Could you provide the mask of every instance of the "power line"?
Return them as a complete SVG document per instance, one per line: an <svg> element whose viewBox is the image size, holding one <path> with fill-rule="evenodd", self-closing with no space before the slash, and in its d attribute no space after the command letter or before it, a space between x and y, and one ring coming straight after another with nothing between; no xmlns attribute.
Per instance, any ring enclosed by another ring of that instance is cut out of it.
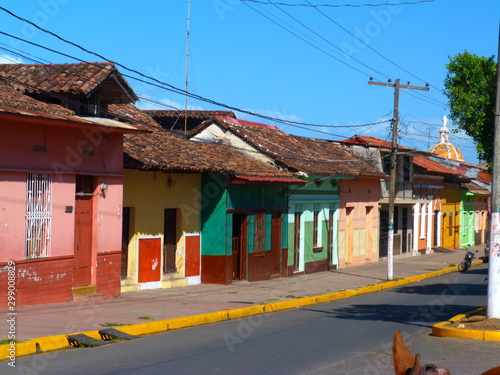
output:
<svg viewBox="0 0 500 375"><path fill-rule="evenodd" d="M295 7L308 7L312 8L329 7L335 8L342 7L372 7L387 6L410 5L414 5L424 3L430 3L436 0L422 0L410 2L391 3L371 4L320 4L316 5L310 4L301 4L279 3L269 1L267 2L259 0L239 0L242 2L249 2L268 5L273 4L284 6Z"/></svg>
<svg viewBox="0 0 500 375"><path fill-rule="evenodd" d="M320 51L352 69L366 76L371 76L344 61L341 60L300 36L266 15L259 11L242 0L248 7L275 24ZM361 39L352 33L319 9L315 9L343 30L349 34L386 60L408 74L425 83L426 81L413 74L401 66L385 56L376 50ZM335 48L341 51L343 50L328 40L282 9L277 5L285 5L282 3L277 3L269 1L265 2L255 1L249 1L261 4L272 5L291 18L296 22ZM364 63L351 55L351 58L361 65L382 76L390 80L389 76ZM416 97L416 98L434 105L438 106L447 105L437 100L430 98ZM443 92L440 89L432 85L438 91ZM306 1L310 4L309 0Z"/></svg>
<svg viewBox="0 0 500 375"><path fill-rule="evenodd" d="M247 6L254 11L267 19L283 29L296 37L300 39L314 48L334 59L343 64L367 77L371 76L371 75L356 68L344 61L336 57L331 54L308 41L299 35L288 29L274 20L269 17L261 12L250 5L246 3L243 3Z"/></svg>
<svg viewBox="0 0 500 375"><path fill-rule="evenodd" d="M273 5L279 10L284 13L305 28L328 43L335 48L340 51L343 52L341 48L335 45L331 42L313 30L284 10L282 9L278 6L274 4ZM358 59L355 58L351 56L353 60L354 60L365 67L388 79L390 79L390 77L385 74L380 72L364 63Z"/></svg>
<svg viewBox="0 0 500 375"><path fill-rule="evenodd" d="M353 37L374 52L387 61L394 65L408 74L422 82L426 83L426 81L413 74L401 66L385 56L381 53L376 50L367 43L341 25L332 18L322 11L317 7L314 8L325 17L344 31ZM432 86L435 89L442 92L439 88ZM309 0L305 0L308 4L312 5ZM422 1L425 2L431 2L435 0Z"/></svg>

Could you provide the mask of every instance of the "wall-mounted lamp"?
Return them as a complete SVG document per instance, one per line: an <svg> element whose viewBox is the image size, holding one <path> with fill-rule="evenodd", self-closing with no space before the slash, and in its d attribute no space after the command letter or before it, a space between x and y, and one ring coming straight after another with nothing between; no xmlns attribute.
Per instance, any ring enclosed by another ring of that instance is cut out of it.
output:
<svg viewBox="0 0 500 375"><path fill-rule="evenodd" d="M108 188L108 184L104 183L101 183L100 188L103 193L107 192Z"/></svg>

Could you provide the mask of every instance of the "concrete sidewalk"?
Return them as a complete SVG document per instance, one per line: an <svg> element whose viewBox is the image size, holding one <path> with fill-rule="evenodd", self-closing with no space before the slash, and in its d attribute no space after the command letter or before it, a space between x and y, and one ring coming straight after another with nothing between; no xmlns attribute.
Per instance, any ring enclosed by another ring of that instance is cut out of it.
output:
<svg viewBox="0 0 500 375"><path fill-rule="evenodd" d="M267 312L308 305L323 301L374 291L396 286L405 283L419 281L418 275L435 276L434 271L446 270L445 273L454 272L465 254L465 250L457 250L450 252L442 252L411 257L394 257L394 282L387 284L387 262L383 260L378 262L344 269L259 282L238 282L228 285L202 285L124 293L115 299L96 302L74 302L18 307L16 318L16 339L24 340L89 331L96 331L107 327L121 324L132 325L177 318L221 312L253 306ZM10 327L6 319L0 319L0 339L5 338ZM141 330L142 325L135 329L127 326L130 334L152 333L150 329ZM222 320L212 314L208 319L203 317L203 322ZM470 250L478 250L477 259L483 255L483 247L474 247ZM336 294L327 298L322 295L330 295L342 291L354 291L350 294ZM0 315L8 317L8 309L0 309ZM313 296L323 296L320 300Z"/></svg>

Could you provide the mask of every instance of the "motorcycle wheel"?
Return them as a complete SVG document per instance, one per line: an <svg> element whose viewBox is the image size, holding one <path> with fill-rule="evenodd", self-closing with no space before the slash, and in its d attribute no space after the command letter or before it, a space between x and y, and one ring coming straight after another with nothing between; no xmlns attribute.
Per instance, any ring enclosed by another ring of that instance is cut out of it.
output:
<svg viewBox="0 0 500 375"><path fill-rule="evenodd" d="M469 268L469 263L465 260L461 262L458 266L458 271L461 272L466 272Z"/></svg>

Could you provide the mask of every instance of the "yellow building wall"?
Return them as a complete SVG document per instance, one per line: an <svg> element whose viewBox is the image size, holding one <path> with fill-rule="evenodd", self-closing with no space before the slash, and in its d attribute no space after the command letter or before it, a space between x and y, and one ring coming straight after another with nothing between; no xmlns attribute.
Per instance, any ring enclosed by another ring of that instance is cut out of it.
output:
<svg viewBox="0 0 500 375"><path fill-rule="evenodd" d="M161 287L165 288L188 285L188 279L184 277L185 263L185 235L200 234L200 206L201 174L180 174L126 169L124 183L124 200L123 207L131 207L130 220L130 240L128 246L127 276L122 279L122 292L141 289L138 279L138 245L140 236L160 236L163 250L164 220L165 209L177 209L177 232L176 267L178 272L168 273L161 273ZM164 259L162 259L160 267L162 271Z"/></svg>
<svg viewBox="0 0 500 375"><path fill-rule="evenodd" d="M458 187L454 187L449 185L444 186L441 202L442 206L441 210L442 214L441 229L441 235L443 246L448 249L456 249L460 247L460 191Z"/></svg>

